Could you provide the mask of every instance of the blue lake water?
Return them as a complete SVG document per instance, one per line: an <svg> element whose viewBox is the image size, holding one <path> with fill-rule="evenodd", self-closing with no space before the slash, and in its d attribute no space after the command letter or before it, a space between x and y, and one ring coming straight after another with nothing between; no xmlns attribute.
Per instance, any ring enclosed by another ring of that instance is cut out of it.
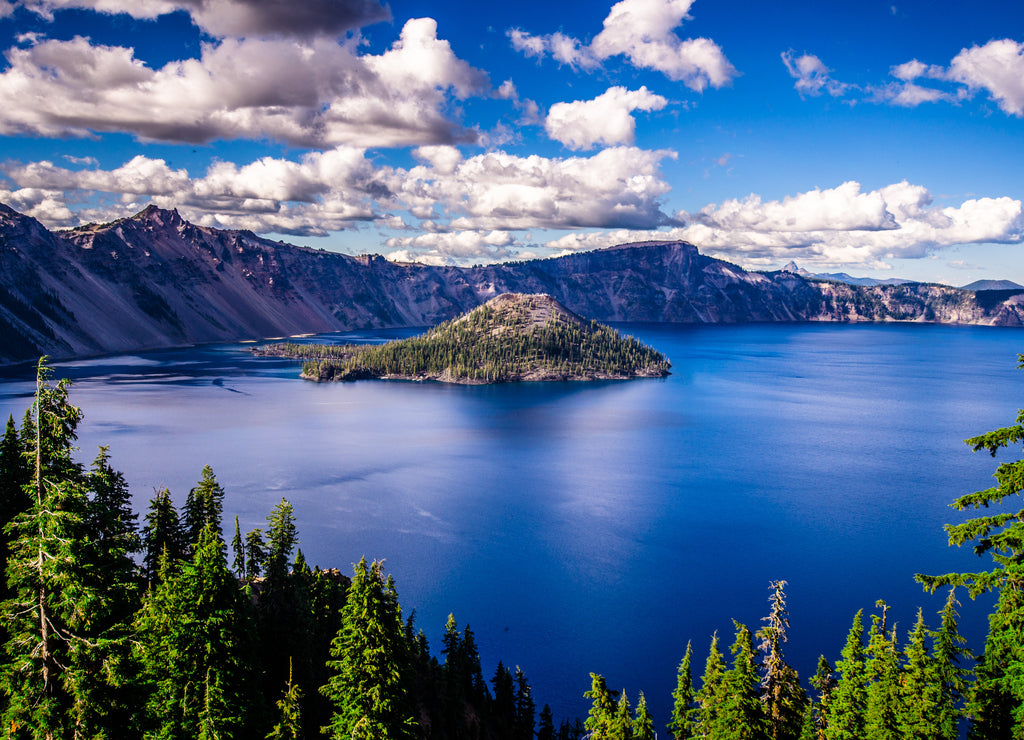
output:
<svg viewBox="0 0 1024 740"><path fill-rule="evenodd" d="M540 706L550 702L557 717L586 715L590 671L603 673L611 687L645 692L660 729L668 719L676 666L692 638L698 674L715 629L731 645L734 617L755 629L767 610L769 580L787 579L791 626L787 655L804 679L813 672L819 652L836 660L854 612L884 597L901 625L909 629L920 605L933 625L945 596L926 596L913 581L912 573L988 567L969 551L947 548L942 525L962 517L947 506L954 497L989 486L996 462L965 447L963 438L1013 422L1022 394L1016 353L1024 351L1024 331L976 327L795 325L704 327L620 326L671 357L674 373L666 379L622 382L460 386L376 381L321 385L298 380L296 363L251 357L244 345L205 347L56 364L56 374L73 379L72 400L86 412L80 432L81 459L91 461L98 444L110 444L113 463L128 479L141 511L156 487L168 486L179 506L208 463L226 490L226 527L237 514L244 531L264 524L264 516L283 495L295 505L302 549L310 563L347 570L359 557L385 558L405 610L413 609L436 652L448 612L475 631L488 679L498 660L524 668ZM31 368L16 368L0 375L0 413L20 419L32 395ZM972 602L963 597L962 627L976 650L982 643L990 601Z"/></svg>

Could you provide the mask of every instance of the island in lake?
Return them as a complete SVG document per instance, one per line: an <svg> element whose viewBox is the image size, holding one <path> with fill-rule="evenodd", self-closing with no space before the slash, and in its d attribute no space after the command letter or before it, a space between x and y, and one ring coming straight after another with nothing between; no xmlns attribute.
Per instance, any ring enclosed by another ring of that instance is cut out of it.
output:
<svg viewBox="0 0 1024 740"><path fill-rule="evenodd" d="M254 349L256 354L306 360L301 377L318 381L335 381L380 378L479 384L524 381L603 380L666 376L671 363L660 353L629 336L624 337L610 327L581 318L547 295L509 293L498 296L462 316L438 325L421 335L380 345L337 345L281 343Z"/></svg>

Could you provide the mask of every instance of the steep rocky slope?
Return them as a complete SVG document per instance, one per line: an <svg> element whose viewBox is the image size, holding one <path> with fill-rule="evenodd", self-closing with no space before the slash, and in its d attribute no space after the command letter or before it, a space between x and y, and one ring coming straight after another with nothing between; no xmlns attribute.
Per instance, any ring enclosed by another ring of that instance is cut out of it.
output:
<svg viewBox="0 0 1024 740"><path fill-rule="evenodd" d="M356 257L269 241L248 232L202 228L186 222L175 212L151 207L131 218L54 234L30 218L0 204L0 362L32 359L42 353L63 357L209 342L361 328L432 325L459 315L501 293L547 293L576 313L602 321L702 322L879 321L893 320L1022 325L1024 294L967 291L941 286L914 284L866 288L830 282L808 280L790 272L756 273L701 255L693 245L677 242L648 242L548 259L469 268L437 267L391 263L378 256Z"/></svg>

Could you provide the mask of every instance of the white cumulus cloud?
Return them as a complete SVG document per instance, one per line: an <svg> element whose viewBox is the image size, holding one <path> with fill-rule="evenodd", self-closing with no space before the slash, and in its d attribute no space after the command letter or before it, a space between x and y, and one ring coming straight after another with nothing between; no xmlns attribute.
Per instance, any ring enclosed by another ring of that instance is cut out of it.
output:
<svg viewBox="0 0 1024 740"><path fill-rule="evenodd" d="M952 60L947 74L947 78L966 85L970 90L985 89L1004 112L1020 117L1024 114L1024 44L1008 39L990 41L983 46L963 50Z"/></svg>
<svg viewBox="0 0 1024 740"><path fill-rule="evenodd" d="M645 86L633 91L617 86L608 89L605 93L591 100L557 103L552 106L545 121L545 129L549 136L572 149L589 149L598 144L608 145L633 144L636 122L631 113L636 110L649 111L663 109L668 101L663 97L650 92Z"/></svg>
<svg viewBox="0 0 1024 740"><path fill-rule="evenodd" d="M507 32L513 47L527 56L540 58L549 54L557 61L575 68L592 69L609 58L623 56L635 68L659 71L671 80L679 81L698 92L710 87L719 88L730 84L738 73L716 42L706 38L683 39L674 32L688 18L693 0L620 0L611 9L604 21L602 31L588 44L559 32L537 36L515 28Z"/></svg>
<svg viewBox="0 0 1024 740"><path fill-rule="evenodd" d="M886 268L888 260L896 258L924 258L945 247L978 243L1021 243L1024 239L1024 212L1021 201L1007 197L969 199L957 206L936 207L928 189L904 181L865 193L857 182L848 182L831 189L810 191L778 200L765 200L756 195L712 204L694 213L679 212L676 217L687 221L687 225L666 230L621 229L609 231L569 234L546 244L551 249L590 249L627 242L675 239L689 241L708 254L752 267L769 267L791 260L822 267Z"/></svg>
<svg viewBox="0 0 1024 740"><path fill-rule="evenodd" d="M791 76L796 80L794 86L801 96L807 95L816 96L826 93L834 97L840 97L851 87L832 78L831 72L817 56L810 54L805 54L794 58L792 51L782 53L781 57Z"/></svg>
<svg viewBox="0 0 1024 740"><path fill-rule="evenodd" d="M398 40L382 55L358 55L355 42L339 43L330 39L229 39L203 45L200 58L176 61L154 70L135 57L133 48L93 45L88 39L50 40L6 51L8 66L0 75L0 133L8 135L85 136L93 132L125 132L144 139L206 143L218 139L274 139L302 147L427 145L474 139L475 135L447 118L445 111L450 93L460 98L487 91L487 76L456 57L447 41L437 38L435 20L426 18L407 21Z"/></svg>

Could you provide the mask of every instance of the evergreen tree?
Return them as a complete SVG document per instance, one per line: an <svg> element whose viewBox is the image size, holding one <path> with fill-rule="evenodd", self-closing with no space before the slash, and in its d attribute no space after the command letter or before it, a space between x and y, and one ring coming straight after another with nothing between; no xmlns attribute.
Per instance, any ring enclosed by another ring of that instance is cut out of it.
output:
<svg viewBox="0 0 1024 740"><path fill-rule="evenodd" d="M726 668L723 655L718 647L718 638L716 632L712 638L708 656L702 678L702 684L696 695L697 711L696 716L698 720L694 733L694 737L709 736L717 726L717 721L720 714L724 691L724 679Z"/></svg>
<svg viewBox="0 0 1024 740"><path fill-rule="evenodd" d="M152 586L159 578L161 559L166 555L170 565L176 563L185 556L185 542L178 515L169 491L165 487L156 491L150 502L142 535L143 561L143 572L146 579Z"/></svg>
<svg viewBox="0 0 1024 740"><path fill-rule="evenodd" d="M555 740L555 731L552 711L549 705L545 704L541 710L538 720L538 726L536 736L536 740Z"/></svg>
<svg viewBox="0 0 1024 740"><path fill-rule="evenodd" d="M608 736L609 740L633 740L633 731L631 707L625 689L620 692L619 698L615 707L615 713L613 717Z"/></svg>
<svg viewBox="0 0 1024 740"><path fill-rule="evenodd" d="M909 634L905 653L906 659L903 680L899 687L899 702L897 716L897 722L899 737L909 740L931 740L939 737L940 729L936 721L939 711L940 687L933 682L935 674L926 643L927 631L922 612L919 608L915 626Z"/></svg>
<svg viewBox="0 0 1024 740"><path fill-rule="evenodd" d="M801 733L802 740L806 740L807 733L813 731L813 738L824 738L827 722L827 716L832 694L836 684L833 668L824 655L820 655L815 675L810 679L809 683L818 693L818 704L816 708L812 702L805 713L804 726Z"/></svg>
<svg viewBox="0 0 1024 740"><path fill-rule="evenodd" d="M196 487L191 489L186 500L182 518L187 542L192 550L197 546L200 535L205 528L210 527L219 533L221 529L223 506L224 490L218 483L211 467L207 465L201 470L201 478Z"/></svg>
<svg viewBox="0 0 1024 740"><path fill-rule="evenodd" d="M633 740L655 740L654 722L649 712L646 700L643 692L641 692L638 701L633 723Z"/></svg>
<svg viewBox="0 0 1024 740"><path fill-rule="evenodd" d="M983 653L975 669L975 679L968 701L967 711L974 719L969 735L973 738L1024 738L1024 582L1024 515L1007 511L1000 511L945 527L951 547L975 542L974 550L977 555L990 554L995 565L991 570L973 573L953 573L937 576L916 575L917 579L931 592L941 587L966 587L972 597L988 591L997 591L999 595L994 612L989 617L989 629ZM994 474L996 486L960 497L951 504L958 510L1006 507L1008 497L1020 495L1024 488L1024 459L999 464ZM1000 450L1024 443L1024 410L1018 410L1015 424L964 440L975 451L986 450L994 457ZM1018 367L1024 369L1024 355L1018 355Z"/></svg>
<svg viewBox="0 0 1024 740"><path fill-rule="evenodd" d="M931 680L938 693L934 722L937 732L936 737L942 740L956 740L960 735L960 725L962 717L961 705L966 689L966 671L961 664L962 659L972 657L970 651L964 647L965 639L959 634L957 626L957 602L955 589L951 588L940 616L940 629L932 634L933 646L930 662L932 675Z"/></svg>
<svg viewBox="0 0 1024 740"><path fill-rule="evenodd" d="M75 709L89 702L90 684L77 657L90 640L88 619L105 595L95 592L81 576L89 570L88 495L85 474L72 457L82 411L68 403L68 380L50 384L50 372L43 357L37 366L36 391L30 419L34 438L23 443L26 459L30 461L30 479L25 489L30 502L28 509L16 515L6 530L12 541L7 576L11 594L3 609L8 637L2 682L8 697L3 716L4 727L27 727L34 738L71 737L75 732Z"/></svg>
<svg viewBox="0 0 1024 740"><path fill-rule="evenodd" d="M522 740L532 740L534 736L535 714L535 704L530 686L523 671L517 665L514 676L516 688L515 703L515 735Z"/></svg>
<svg viewBox="0 0 1024 740"><path fill-rule="evenodd" d="M795 740L801 732L806 702L806 694L800 684L797 672L785 662L782 646L786 641L789 625L784 593L785 581L778 580L769 585L774 590L769 600L771 605L769 615L762 620L768 623L756 634L760 640L759 649L763 657L761 688L761 696L769 726L769 737L773 740Z"/></svg>
<svg viewBox="0 0 1024 740"><path fill-rule="evenodd" d="M355 738L377 738L386 739L411 738L415 733L417 724L411 710L406 681L401 668L406 664L404 630L393 587L384 581L382 564L375 561L368 567L364 557L355 567L355 574L342 611L342 625L331 646L331 659L327 664L335 673L320 691L333 702L334 712L330 725L322 729L336 740Z"/></svg>
<svg viewBox="0 0 1024 740"><path fill-rule="evenodd" d="M692 676L692 646L689 641L677 671L677 684L672 696L674 701L672 714L668 729L676 740L688 740L693 737L693 714L695 710L694 691Z"/></svg>
<svg viewBox="0 0 1024 740"><path fill-rule="evenodd" d="M826 714L826 726L824 732L825 740L864 740L867 703L865 661L863 639L862 611L858 611L854 618L841 659L837 665L840 677L831 693Z"/></svg>
<svg viewBox="0 0 1024 740"><path fill-rule="evenodd" d="M714 737L724 740L764 740L767 736L768 728L760 698L760 679L752 633L746 626L734 621L737 636L731 649L733 656L733 667L723 676L721 697L717 717L709 728Z"/></svg>
<svg viewBox="0 0 1024 740"><path fill-rule="evenodd" d="M511 738L515 727L515 697L514 680L511 673L500 660L492 680L493 696L489 718L497 731L498 738Z"/></svg>
<svg viewBox="0 0 1024 740"><path fill-rule="evenodd" d="M608 689L604 678L599 674L591 673L592 685L591 689L584 693L584 697L592 700L592 705L584 725L585 729L592 740L610 740L612 736L612 729L614 725L616 712L616 701Z"/></svg>
<svg viewBox="0 0 1024 740"><path fill-rule="evenodd" d="M298 685L293 682L290 670L287 686L284 695L277 703L279 719L267 736L267 740L299 740L303 737L302 726L301 697L302 693Z"/></svg>
<svg viewBox="0 0 1024 740"><path fill-rule="evenodd" d="M897 716L899 707L900 661L895 628L887 635L886 630L888 606L880 600L877 605L883 609L882 616L875 615L866 650L865 672L866 688L865 730L868 740L898 740Z"/></svg>
<svg viewBox="0 0 1024 740"><path fill-rule="evenodd" d="M298 541L292 506L286 499L282 498L267 517L268 528L267 533L266 572L268 580L282 580L287 575L289 559Z"/></svg>
<svg viewBox="0 0 1024 740"><path fill-rule="evenodd" d="M150 692L145 714L146 738L153 740L187 740L198 737L231 737L239 734L245 725L249 656L247 637L251 630L242 594L227 565L225 546L219 532L209 525L201 532L192 557L175 572L166 553L161 559L159 576L145 599L136 624L140 639L137 655L142 675Z"/></svg>
<svg viewBox="0 0 1024 740"><path fill-rule="evenodd" d="M8 562L10 555L12 536L7 530L8 525L19 515L29 510L32 502L25 490L30 478L29 470L23 452L20 437L12 416L9 416L5 432L0 444L0 604L14 595L8 587ZM5 619L0 624L0 662L2 662L3 648L9 636Z"/></svg>
<svg viewBox="0 0 1024 740"><path fill-rule="evenodd" d="M260 577L266 559L266 555L263 537L263 532L259 527L247 533L245 540L245 558L246 570L245 579L251 581Z"/></svg>
<svg viewBox="0 0 1024 740"><path fill-rule="evenodd" d="M244 580L246 577L246 569L245 546L241 535L239 521L237 515L235 518L235 530L231 544L233 559L232 568L237 578Z"/></svg>

